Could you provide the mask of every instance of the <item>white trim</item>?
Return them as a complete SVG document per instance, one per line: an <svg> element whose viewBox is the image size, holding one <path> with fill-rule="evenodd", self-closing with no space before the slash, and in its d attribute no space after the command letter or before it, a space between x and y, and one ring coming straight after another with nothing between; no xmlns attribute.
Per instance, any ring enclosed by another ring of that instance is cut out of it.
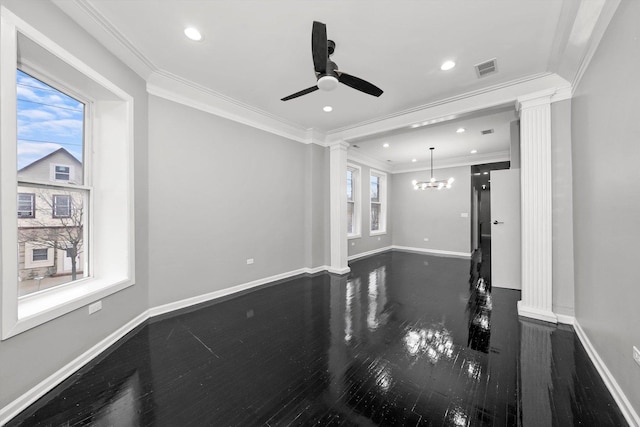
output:
<svg viewBox="0 0 640 427"><path fill-rule="evenodd" d="M574 316L559 314L556 313L557 320L559 324L575 325L576 320Z"/></svg>
<svg viewBox="0 0 640 427"><path fill-rule="evenodd" d="M391 248L395 250L410 252L427 253L425 254L447 256L467 258L471 258L472 253L452 251L433 249L412 247L400 246L396 245L392 245Z"/></svg>
<svg viewBox="0 0 640 427"><path fill-rule="evenodd" d="M630 426L640 427L640 417L624 393L600 356L577 320L574 321L574 329L577 335L584 347L591 360L617 404Z"/></svg>
<svg viewBox="0 0 640 427"><path fill-rule="evenodd" d="M368 251L348 256L348 261L350 261L361 258L366 257L380 253L389 251L393 249L393 247L391 246L385 246L387 247L383 247Z"/></svg>
<svg viewBox="0 0 640 427"><path fill-rule="evenodd" d="M224 118L305 144L321 142L324 147L323 141L318 139L310 130L288 122L281 118L274 116L233 99L221 95L196 84L165 73L153 72L147 83L147 93Z"/></svg>
<svg viewBox="0 0 640 427"><path fill-rule="evenodd" d="M330 259L331 271L339 274L343 274L344 270L348 269L347 258L348 254L347 223L346 173L347 169L347 149L349 144L342 141L329 146L329 167L330 223Z"/></svg>
<svg viewBox="0 0 640 427"><path fill-rule="evenodd" d="M522 300L517 302L517 307L518 315L521 316L543 321L556 324L558 323L558 319L557 315L553 312L542 309L536 307L526 306Z"/></svg>
<svg viewBox="0 0 640 427"><path fill-rule="evenodd" d="M352 189L353 201L351 202L354 205L352 222L353 233L347 233L347 239L360 238L362 233L362 196L361 198L363 184L362 173L362 169L359 165L347 162L347 171L352 170ZM349 202L347 199L347 205Z"/></svg>
<svg viewBox="0 0 640 427"><path fill-rule="evenodd" d="M8 163L16 161L16 129L12 126L3 126L1 132L2 188L10 190L1 192L3 246L2 251L2 340L60 316L89 303L91 298L99 299L133 285L135 281L133 166L133 97L81 60L3 6L0 6L1 32L0 63L17 65L18 33L29 39L62 64L79 72L91 85L84 90L91 92L97 87L110 93L108 100L94 99L92 105L98 107L104 102L109 104L109 109L99 113L102 126L94 126L89 133L101 141L117 141L117 143L86 145L90 138L85 138L85 152L94 153L103 160L91 165L93 180L101 172L102 195L109 194L104 206L111 200L117 201L118 210L93 209L94 192L90 192L89 211L93 212L88 223L91 236L88 240L92 277L53 289L44 291L39 295L18 298L18 287L10 284L18 282L17 265L13 260L17 255L17 243L16 202L17 179L15 165L8 167ZM16 109L15 68L10 66L0 69L1 91L0 121L10 123L16 121ZM116 180L108 174L104 163L113 164L112 158L117 158L122 172ZM90 188L93 183L86 179L83 186L64 186L68 188ZM91 163L91 156L85 156L85 164ZM49 183L50 188L58 188L58 183ZM86 258L83 270L88 273ZM97 232L102 236L98 239L94 238ZM85 123L92 119L85 117ZM61 298L68 298L67 303Z"/></svg>
<svg viewBox="0 0 640 427"><path fill-rule="evenodd" d="M135 328L149 318L148 310L144 312L134 318L73 360L10 403L6 406L0 409L0 425L4 425L14 417L70 376L95 358Z"/></svg>
<svg viewBox="0 0 640 427"><path fill-rule="evenodd" d="M327 270L330 273L341 275L343 275L348 273L352 270L348 267L342 268L334 268L330 266L329 266Z"/></svg>
<svg viewBox="0 0 640 427"><path fill-rule="evenodd" d="M286 279L313 271L317 272L323 270L302 268L283 273L241 284L208 293L192 297L155 307L149 309L149 316L152 317L213 300L247 290L272 282Z"/></svg>

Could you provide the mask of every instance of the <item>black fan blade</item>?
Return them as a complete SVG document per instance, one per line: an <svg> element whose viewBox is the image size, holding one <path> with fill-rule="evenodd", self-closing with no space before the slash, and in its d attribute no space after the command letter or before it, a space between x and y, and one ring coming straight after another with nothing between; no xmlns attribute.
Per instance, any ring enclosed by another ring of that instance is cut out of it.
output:
<svg viewBox="0 0 640 427"><path fill-rule="evenodd" d="M295 98L302 96L315 91L319 89L316 85L311 87L303 90L288 96L281 99L282 101L286 101Z"/></svg>
<svg viewBox="0 0 640 427"><path fill-rule="evenodd" d="M379 97L383 92L380 88L366 81L354 76L344 73L339 73L338 81L342 83L355 89L373 96Z"/></svg>
<svg viewBox="0 0 640 427"><path fill-rule="evenodd" d="M328 45L327 40L326 25L320 22L314 21L312 29L312 53L315 71L323 75L326 71L328 55Z"/></svg>

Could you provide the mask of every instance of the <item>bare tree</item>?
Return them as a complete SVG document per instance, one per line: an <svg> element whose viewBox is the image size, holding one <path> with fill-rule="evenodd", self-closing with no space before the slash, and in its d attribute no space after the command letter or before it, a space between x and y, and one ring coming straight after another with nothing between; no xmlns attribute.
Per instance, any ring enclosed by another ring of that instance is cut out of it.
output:
<svg viewBox="0 0 640 427"><path fill-rule="evenodd" d="M71 258L71 280L77 280L77 257L83 252L83 234L84 206L82 193L75 191L57 191L40 189L37 197L35 218L30 220L30 226L18 228L20 243L31 242L42 247L65 251L67 256Z"/></svg>

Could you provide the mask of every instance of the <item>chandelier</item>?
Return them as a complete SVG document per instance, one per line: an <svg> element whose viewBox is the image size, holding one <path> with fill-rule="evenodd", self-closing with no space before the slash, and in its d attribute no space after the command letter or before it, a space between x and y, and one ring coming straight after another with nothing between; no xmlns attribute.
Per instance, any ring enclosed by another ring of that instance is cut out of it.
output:
<svg viewBox="0 0 640 427"><path fill-rule="evenodd" d="M444 188L450 189L454 179L455 178L451 177L447 180L436 180L433 175L433 153L434 147L430 147L431 159L431 176L429 181L421 181L413 180L412 184L415 190L425 190L429 188L434 188L440 190Z"/></svg>

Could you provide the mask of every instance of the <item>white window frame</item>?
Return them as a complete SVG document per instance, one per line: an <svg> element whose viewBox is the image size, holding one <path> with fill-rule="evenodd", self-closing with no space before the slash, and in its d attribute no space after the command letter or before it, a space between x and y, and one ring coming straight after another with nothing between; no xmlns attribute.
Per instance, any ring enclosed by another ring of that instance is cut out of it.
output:
<svg viewBox="0 0 640 427"><path fill-rule="evenodd" d="M369 230L370 230L369 235L372 236L387 234L387 174L381 171L370 169L368 184L369 194L369 221L370 225ZM379 228L378 230L371 230L372 223L371 220L371 204L376 203L380 205ZM375 176L379 178L379 202L374 202L371 199L371 177Z"/></svg>
<svg viewBox="0 0 640 427"><path fill-rule="evenodd" d="M90 100L93 118L88 117L92 145L90 150L85 149L84 167L90 171L82 185L72 185L58 182L55 187L67 187L71 190L81 189L89 191L88 209L91 213L86 224L89 236L85 264L90 266L88 277L64 285L18 297L17 199L18 186L16 162L17 156L17 126L3 125L0 130L0 205L2 209L0 217L2 286L1 329L3 340L49 321L133 285L135 281L133 194L133 97L78 58L27 23L4 6L0 6L0 86L0 123L17 123L16 78L18 43L22 36L36 47L29 63L23 61L21 67L31 74L33 70L46 77L45 81L55 82L55 87L83 88L75 91ZM113 165L118 165L119 173L113 175ZM93 202L99 196L100 204ZM69 79L76 79L76 85Z"/></svg>
<svg viewBox="0 0 640 427"><path fill-rule="evenodd" d="M352 183L353 201L354 207L352 224L353 232L347 234L348 239L360 238L361 236L362 223L361 194L362 183L361 178L362 176L361 167L351 163L347 163L347 169L352 171Z"/></svg>

